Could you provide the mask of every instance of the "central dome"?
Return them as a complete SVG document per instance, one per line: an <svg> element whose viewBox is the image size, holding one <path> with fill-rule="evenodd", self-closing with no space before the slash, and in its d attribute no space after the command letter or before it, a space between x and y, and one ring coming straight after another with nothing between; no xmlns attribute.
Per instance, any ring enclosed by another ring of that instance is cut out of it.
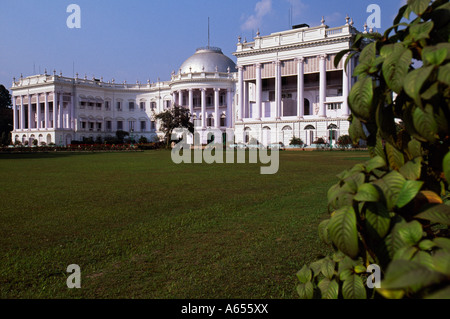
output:
<svg viewBox="0 0 450 319"><path fill-rule="evenodd" d="M228 72L228 67L230 72L235 72L235 63L229 58L223 54L221 48L207 47L196 49L196 53L189 58L184 62L180 68L182 73L189 73L212 72Z"/></svg>

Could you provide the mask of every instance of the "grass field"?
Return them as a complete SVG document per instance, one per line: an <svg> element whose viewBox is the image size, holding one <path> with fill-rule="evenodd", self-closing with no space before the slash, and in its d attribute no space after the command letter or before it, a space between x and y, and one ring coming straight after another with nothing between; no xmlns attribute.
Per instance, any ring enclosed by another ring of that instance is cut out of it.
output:
<svg viewBox="0 0 450 319"><path fill-rule="evenodd" d="M148 151L139 153L43 154L0 155L0 177L2 184L0 198L0 298L209 298L265 298L296 298L296 273L304 263L309 263L329 249L318 240L317 226L326 215L326 191L336 181L335 174L368 158L365 152L280 152L280 169L276 175L259 175L260 164L172 164L169 151ZM79 264L82 276L81 289L68 289L66 267L71 264Z"/></svg>

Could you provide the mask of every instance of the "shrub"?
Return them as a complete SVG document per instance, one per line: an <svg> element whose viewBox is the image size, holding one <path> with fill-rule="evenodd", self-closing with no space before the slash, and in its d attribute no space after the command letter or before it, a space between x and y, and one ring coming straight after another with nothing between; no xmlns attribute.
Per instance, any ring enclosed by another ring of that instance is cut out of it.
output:
<svg viewBox="0 0 450 319"><path fill-rule="evenodd" d="M349 133L354 142L361 140L367 141L371 159L337 175L339 181L327 191L328 205L331 216L319 225L319 236L323 241L332 245L334 253L309 265L305 265L297 274L300 283L297 290L301 298L365 298L372 297L399 298L450 298L450 241L449 237L450 213L449 199L450 155L449 125L450 113L450 63L449 24L450 5L447 0L410 0L400 9L393 26L383 34L359 34L355 37L352 48L339 53L334 62L336 66L345 54L349 53L349 57L359 54L359 63L352 74L358 78L349 95L349 103L352 113ZM372 290L367 287L368 265L377 264L381 271L381 288ZM413 12L418 17L409 23L401 22L403 18L408 19ZM396 125L396 119L402 120L403 126Z"/></svg>
<svg viewBox="0 0 450 319"><path fill-rule="evenodd" d="M302 146L304 143L301 138L298 138L296 137L294 135L290 141L290 145L298 145Z"/></svg>
<svg viewBox="0 0 450 319"><path fill-rule="evenodd" d="M353 144L351 137L348 135L341 135L338 139L337 143L339 147L343 148L347 148Z"/></svg>

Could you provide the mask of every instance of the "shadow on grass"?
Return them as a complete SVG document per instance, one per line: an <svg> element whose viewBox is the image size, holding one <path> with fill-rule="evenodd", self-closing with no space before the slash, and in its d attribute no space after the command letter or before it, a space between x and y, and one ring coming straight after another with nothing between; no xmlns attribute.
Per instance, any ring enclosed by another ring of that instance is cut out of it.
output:
<svg viewBox="0 0 450 319"><path fill-rule="evenodd" d="M81 156L79 155L85 156L97 154L101 154L103 153L91 152L37 152L35 153L0 153L0 160L23 159L38 159L53 158L57 158L75 156Z"/></svg>

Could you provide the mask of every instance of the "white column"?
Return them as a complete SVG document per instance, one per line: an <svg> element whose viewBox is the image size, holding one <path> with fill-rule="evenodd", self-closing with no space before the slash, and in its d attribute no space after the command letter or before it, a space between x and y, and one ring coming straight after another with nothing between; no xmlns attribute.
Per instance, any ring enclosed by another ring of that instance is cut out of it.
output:
<svg viewBox="0 0 450 319"><path fill-rule="evenodd" d="M202 123L202 127L205 128L206 126L206 90L207 89L203 88L201 90L201 111Z"/></svg>
<svg viewBox="0 0 450 319"><path fill-rule="evenodd" d="M349 82L350 62L345 69L344 67L343 70L343 86L342 90L343 96L343 106L342 111L344 116L349 115L348 97L349 93ZM348 55L345 55L342 60L342 61L346 60ZM343 66L345 66L345 63L343 62Z"/></svg>
<svg viewBox="0 0 450 319"><path fill-rule="evenodd" d="M31 99L31 95L28 94L28 130L31 130L32 126L31 122L32 114Z"/></svg>
<svg viewBox="0 0 450 319"><path fill-rule="evenodd" d="M232 115L233 114L232 99L232 94L231 89L228 89L227 92L227 106L226 117L227 115L226 122L226 127L231 128L233 127L233 121L234 119Z"/></svg>
<svg viewBox="0 0 450 319"><path fill-rule="evenodd" d="M281 61L277 61L275 62L276 70L275 89L276 109L276 119L280 119L282 115L282 90L281 65Z"/></svg>
<svg viewBox="0 0 450 319"><path fill-rule="evenodd" d="M61 92L59 95L59 114L58 112L59 118L59 127L62 129L64 129L64 110L63 94Z"/></svg>
<svg viewBox="0 0 450 319"><path fill-rule="evenodd" d="M23 96L21 96L21 100L20 113L20 129L23 130L24 130L25 124L25 115Z"/></svg>
<svg viewBox="0 0 450 319"><path fill-rule="evenodd" d="M188 92L189 92L188 95L189 103L188 101L189 106L189 110L192 116L193 114L193 89L190 88Z"/></svg>
<svg viewBox="0 0 450 319"><path fill-rule="evenodd" d="M325 54L320 56L319 70L320 72L319 103L319 116L322 117L326 117L326 110L325 106L326 98L326 88L327 84L326 79L326 56Z"/></svg>
<svg viewBox="0 0 450 319"><path fill-rule="evenodd" d="M75 96L71 95L71 100L69 110L69 129L74 129L75 127L75 126L73 122L75 109L74 101L74 97ZM106 128L106 124L105 122L105 127L102 129Z"/></svg>
<svg viewBox="0 0 450 319"><path fill-rule="evenodd" d="M247 81L244 81L244 105L243 116L244 118L248 118L250 117L249 100L249 86Z"/></svg>
<svg viewBox="0 0 450 319"><path fill-rule="evenodd" d="M219 88L215 88L214 91L214 126L215 128L219 128L220 127L219 116L219 96L220 90Z"/></svg>
<svg viewBox="0 0 450 319"><path fill-rule="evenodd" d="M179 93L179 105L182 106L183 106L183 98L184 94L183 96L183 91L180 90Z"/></svg>
<svg viewBox="0 0 450 319"><path fill-rule="evenodd" d="M14 96L12 97L13 109L13 129L14 131L17 130L17 118L16 101L16 97ZM12 138L12 142L14 143L14 138Z"/></svg>
<svg viewBox="0 0 450 319"><path fill-rule="evenodd" d="M297 64L298 70L298 78L297 97L297 117L299 118L303 118L304 114L304 58L302 57L298 59L298 66Z"/></svg>
<svg viewBox="0 0 450 319"><path fill-rule="evenodd" d="M239 96L238 101L239 113L238 120L241 121L243 120L244 102L244 92L243 73L243 68L242 66L238 66L238 78Z"/></svg>
<svg viewBox="0 0 450 319"><path fill-rule="evenodd" d="M41 129L41 124L40 122L41 118L40 114L41 116L41 111L39 98L39 94L37 94L36 97L37 101L36 108L37 116L36 114L37 124L36 128L38 129Z"/></svg>
<svg viewBox="0 0 450 319"><path fill-rule="evenodd" d="M57 130L56 129L58 128L57 121L57 117L58 99L58 95L56 91L52 94L54 95L53 102L53 129Z"/></svg>
<svg viewBox="0 0 450 319"><path fill-rule="evenodd" d="M256 65L256 113L254 118L257 120L261 120L262 108L262 85L261 68L261 64L259 63L257 64Z"/></svg>
<svg viewBox="0 0 450 319"><path fill-rule="evenodd" d="M45 129L49 129L49 108L48 97L48 93L45 93L45 124L44 123Z"/></svg>

